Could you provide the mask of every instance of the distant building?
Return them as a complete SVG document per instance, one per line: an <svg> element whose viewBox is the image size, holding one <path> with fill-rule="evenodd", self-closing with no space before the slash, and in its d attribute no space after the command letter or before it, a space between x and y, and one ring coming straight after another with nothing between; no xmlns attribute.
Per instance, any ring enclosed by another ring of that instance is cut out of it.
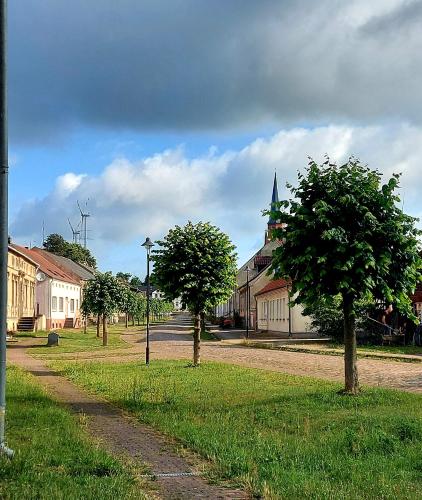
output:
<svg viewBox="0 0 422 500"><path fill-rule="evenodd" d="M261 290L264 286L270 282L271 278L267 273L272 260L273 251L280 245L279 241L272 239L271 235L272 231L280 225L270 214L264 238L264 245L246 262L239 268L236 279L237 285L230 299L224 303L216 307L215 312L217 317L238 316L243 327L245 327L246 323L248 299L249 299L249 326L252 330L257 328L257 316L255 294ZM276 205L279 202L278 191L277 177L275 173L274 178L270 208L275 209ZM249 274L249 286L246 280ZM250 269L249 273L245 272L248 267Z"/></svg>
<svg viewBox="0 0 422 500"><path fill-rule="evenodd" d="M38 264L13 246L9 244L8 251L8 264L7 268L8 284L7 321L7 330L13 332L19 330L33 330L35 321L35 297L36 275Z"/></svg>
<svg viewBox="0 0 422 500"><path fill-rule="evenodd" d="M36 278L35 297L35 309L36 327L38 330L47 329L68 328L79 326L80 322L80 311L81 285L79 280L72 274L59 267L39 251L13 244L11 247L32 261L38 266Z"/></svg>

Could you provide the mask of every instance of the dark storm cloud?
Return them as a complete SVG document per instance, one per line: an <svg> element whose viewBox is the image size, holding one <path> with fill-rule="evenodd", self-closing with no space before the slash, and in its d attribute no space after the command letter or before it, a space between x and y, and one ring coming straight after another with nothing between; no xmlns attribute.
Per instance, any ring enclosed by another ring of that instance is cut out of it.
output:
<svg viewBox="0 0 422 500"><path fill-rule="evenodd" d="M341 120L371 121L396 117L420 122L422 106L418 96L422 85L421 36L410 29L392 44L381 27L387 23L395 30L394 20L403 23L411 10L412 16L421 16L420 2L345 2L337 0L301 1L259 0L55 0L20 0L10 3L10 119L12 141L49 140L77 125L100 127L159 130L211 129L248 127L270 122L288 124L301 122L309 124Z"/></svg>

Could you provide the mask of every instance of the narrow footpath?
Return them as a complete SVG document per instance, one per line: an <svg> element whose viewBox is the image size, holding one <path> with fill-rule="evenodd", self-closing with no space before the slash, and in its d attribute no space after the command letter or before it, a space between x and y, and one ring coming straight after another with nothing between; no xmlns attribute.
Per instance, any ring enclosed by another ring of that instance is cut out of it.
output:
<svg viewBox="0 0 422 500"><path fill-rule="evenodd" d="M174 444L152 428L141 424L134 418L108 403L88 394L63 377L47 367L43 362L28 355L26 351L29 344L34 344L34 338L16 345L8 347L8 362L16 365L35 375L53 397L71 408L73 412L87 415L87 430L105 449L114 454L125 456L147 465L155 484L158 488L159 497L165 499L248 499L247 495L239 490L232 490L208 484L198 473L195 466L177 454L174 450Z"/></svg>

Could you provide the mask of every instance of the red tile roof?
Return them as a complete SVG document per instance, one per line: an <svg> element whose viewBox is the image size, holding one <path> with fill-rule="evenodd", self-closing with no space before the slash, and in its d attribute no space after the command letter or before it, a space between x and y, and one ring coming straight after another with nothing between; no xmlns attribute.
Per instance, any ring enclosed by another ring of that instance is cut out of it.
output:
<svg viewBox="0 0 422 500"><path fill-rule="evenodd" d="M421 303L422 301L422 284L418 284L415 291L414 295L411 296L411 299L413 303Z"/></svg>
<svg viewBox="0 0 422 500"><path fill-rule="evenodd" d="M255 296L263 294L279 289L283 288L290 284L291 282L290 280L280 279L276 279L278 280L273 280L268 283L265 287L255 294Z"/></svg>
<svg viewBox="0 0 422 500"><path fill-rule="evenodd" d="M15 244L11 244L10 246L31 259L38 265L40 270L50 277L64 282L80 285L79 281L75 279L72 275L68 274L53 263L37 252L33 250Z"/></svg>

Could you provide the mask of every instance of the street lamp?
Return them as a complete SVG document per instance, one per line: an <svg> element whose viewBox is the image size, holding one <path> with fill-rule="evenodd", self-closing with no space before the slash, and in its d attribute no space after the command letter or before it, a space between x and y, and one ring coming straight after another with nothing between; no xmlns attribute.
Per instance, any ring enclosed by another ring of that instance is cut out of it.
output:
<svg viewBox="0 0 422 500"><path fill-rule="evenodd" d="M148 236L142 246L146 248L147 254L147 307L146 322L147 320L146 329L146 365L149 365L150 354L149 337L149 327L150 305L150 250L154 245Z"/></svg>
<svg viewBox="0 0 422 500"><path fill-rule="evenodd" d="M247 280L246 285L247 285L246 292L246 339L249 339L249 324L250 310L249 312L250 306L250 300L249 293L250 295L249 286L249 272L252 270L248 265L245 270L247 276Z"/></svg>

